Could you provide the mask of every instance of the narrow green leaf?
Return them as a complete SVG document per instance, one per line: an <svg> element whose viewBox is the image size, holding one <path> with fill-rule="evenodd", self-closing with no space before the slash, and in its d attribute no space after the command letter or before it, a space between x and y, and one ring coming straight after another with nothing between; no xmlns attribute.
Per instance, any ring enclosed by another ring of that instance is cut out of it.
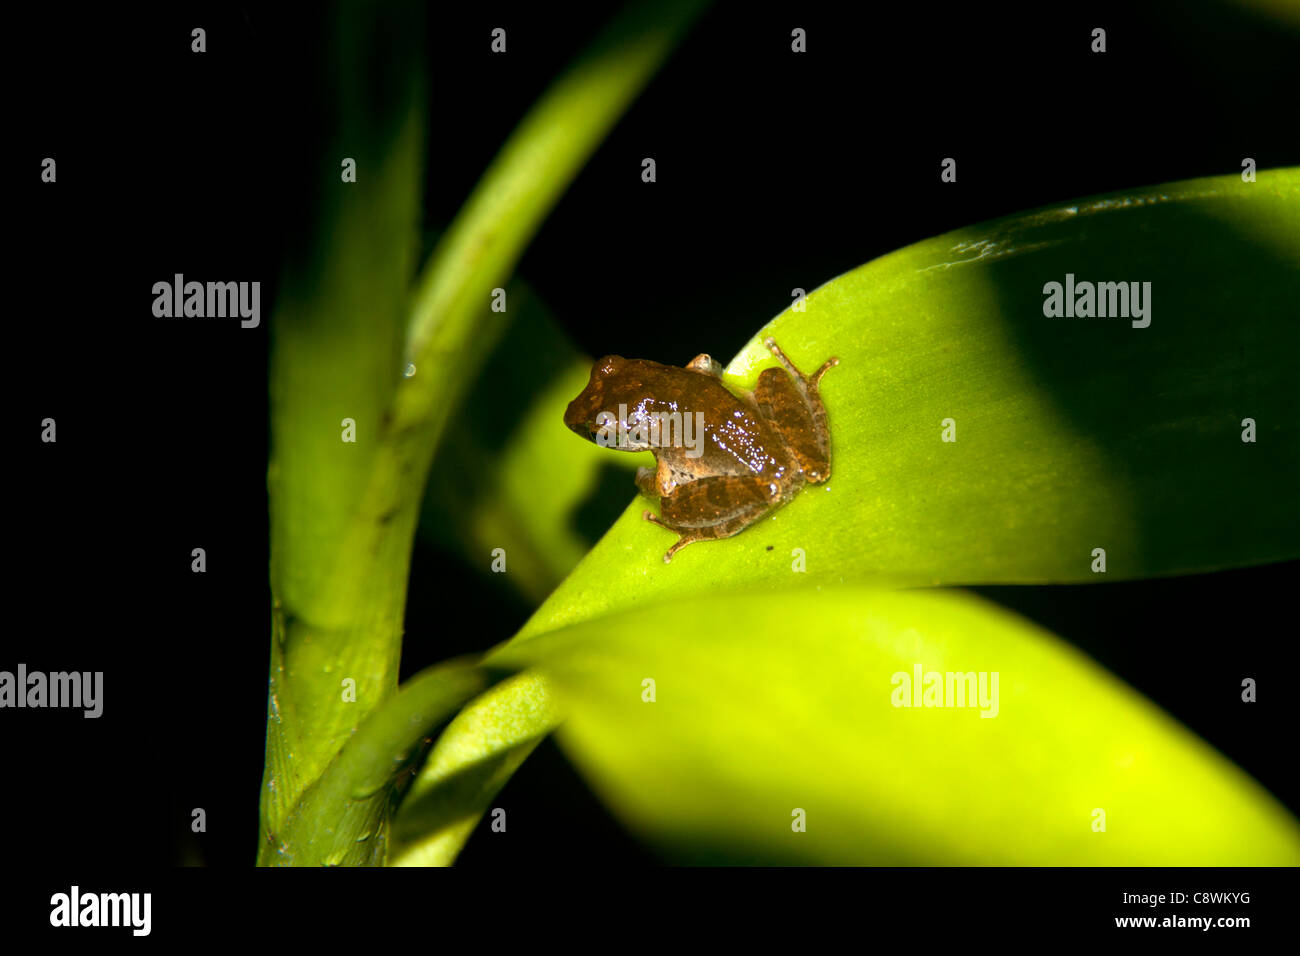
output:
<svg viewBox="0 0 1300 956"><path fill-rule="evenodd" d="M273 608L266 762L261 811L262 842L280 843L277 833L307 787L324 771L358 722L396 688L413 511L402 516L393 511L392 448L378 439L398 380L405 310L414 271L423 151L424 107L417 10L410 3L379 7L342 3L331 9L330 43L320 67L326 90L341 86L339 102L322 111L331 118L326 155L354 158L360 171L355 183L343 183L337 161L318 169L313 180L315 226L288 258L271 321L270 389L272 446L268 470ZM392 78L362 103L354 94L372 56L389 63ZM356 704L341 704L343 680L354 681ZM345 441L345 422L352 422L356 441Z"/></svg>
<svg viewBox="0 0 1300 956"><path fill-rule="evenodd" d="M556 726L558 718L551 689L545 679L533 674L521 674L501 682L461 711L437 741L416 782L403 801L393 825L389 865L408 866L450 866L496 794L542 738Z"/></svg>
<svg viewBox="0 0 1300 956"><path fill-rule="evenodd" d="M594 149L705 6L704 0L673 0L667 3L642 1L627 6L597 39L588 52L553 85L516 130L438 246L417 287L404 350L413 373L404 379L394 399L392 429L398 443L422 442L432 449L465 387L501 333L510 312L488 311L494 288L502 286L534 230ZM434 811L422 847L413 822L407 852L412 860L422 852L426 861L451 861L496 790L517 764L516 760L494 785L495 776L456 793L458 819L470 820L469 825L440 822L457 814ZM445 778L456 774L431 760L415 790L445 790ZM404 455L395 456L399 473L427 476L429 459L417 460L414 468L403 467ZM522 749L518 761L536 743L531 732L511 744ZM536 581L544 581L546 569L540 561ZM478 712L472 707L465 720L471 721Z"/></svg>
<svg viewBox="0 0 1300 956"><path fill-rule="evenodd" d="M420 517L420 534L443 549L458 554L502 586L512 588L535 605L540 603L601 537L626 504L627 488L638 465L654 464L651 455L610 455L596 445L583 442L554 443L553 418L557 404L562 407L587 382L592 360L580 354L532 292L516 280L509 291L517 322L496 348L475 383L473 396L449 422L439 456L432 468ZM492 553L499 547L508 555L507 574L494 574L489 570Z"/></svg>
<svg viewBox="0 0 1300 956"><path fill-rule="evenodd" d="M299 804L361 720L395 690L412 541L422 489L443 427L510 314L490 311L492 289L503 282L546 213L703 4L687 0L660 8L645 2L630 7L525 118L442 240L410 297L425 124L419 18L411 6L342 5L329 54L343 82L341 118L332 153L362 156L356 183L340 184L337 168L321 178L321 227L308 254L290 264L276 308L271 373L273 451L268 476L271 509L273 629L267 748L261 812L262 848L286 844L285 824L293 813L295 839L313 839L308 809L329 827L329 806ZM349 81L375 56L388 60L384 76L398 78L375 106L354 93L366 85ZM342 681L355 681L356 704L340 705ZM342 441L345 419L354 423L356 442ZM283 859L308 859L291 846Z"/></svg>
<svg viewBox="0 0 1300 956"><path fill-rule="evenodd" d="M487 686L487 676L468 662L450 662L424 672L409 681L361 724L320 778L306 792L283 826L278 844L263 846L261 865L382 866L387 856L388 826L398 778L418 754L422 741L463 703Z"/></svg>
<svg viewBox="0 0 1300 956"><path fill-rule="evenodd" d="M501 288L540 223L615 122L621 116L705 5L701 0L675 0L653 3L641 0L622 11L583 54L544 94L510 137L435 250L417 286L407 334L406 352L417 373L404 383L397 411L398 421L435 416L439 431L451 406L442 391L449 361L457 358L469 342L483 355L509 319L509 309L490 311L494 289ZM469 377L477 365L449 370L460 379ZM424 369L439 369L439 375L428 376Z"/></svg>
<svg viewBox="0 0 1300 956"><path fill-rule="evenodd" d="M808 487L789 505L733 538L689 546L666 567L661 556L676 537L641 518L655 503L639 497L524 628L525 636L618 610L633 593L641 604L743 585L775 587L791 582L795 549L802 549L808 583L871 582L899 585L1084 582L1199 572L1300 557L1300 516L1291 487L1300 467L1300 395L1294 385L1294 356L1299 353L1300 169L1261 172L1255 184L1234 176L1190 181L1084 200L962 229L899 250L828 282L808 295L805 312L786 311L762 329L729 366L728 381L746 388L775 360L761 343L770 334L805 372L835 354L842 360L821 382L833 438L832 478L825 486ZM1044 284L1068 279L1094 282L1150 282L1150 326L1138 329L1130 318L1050 318L1044 315ZM557 401L549 428L556 450L579 439L565 430ZM1257 441L1242 442L1245 419L1253 419ZM1094 572L1095 548L1105 550L1105 574ZM941 441L946 420L954 424L956 442Z"/></svg>
<svg viewBox="0 0 1300 956"><path fill-rule="evenodd" d="M855 587L798 591L713 595L614 615L509 645L486 659L491 665L534 666L549 683L564 721L558 740L606 804L634 830L676 859L694 862L908 865L1300 865L1300 824L1248 776L1145 699L1052 635L970 595L943 591L873 592ZM898 706L902 674L911 679L918 664L924 672L968 674L986 673L984 706ZM799 810L806 818L806 833L792 829Z"/></svg>

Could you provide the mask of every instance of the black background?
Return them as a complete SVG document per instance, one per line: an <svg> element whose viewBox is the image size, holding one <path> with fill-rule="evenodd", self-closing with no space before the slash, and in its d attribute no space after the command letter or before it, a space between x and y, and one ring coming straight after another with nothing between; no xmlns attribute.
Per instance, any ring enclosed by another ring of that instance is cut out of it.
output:
<svg viewBox="0 0 1300 956"><path fill-rule="evenodd" d="M282 249L302 223L303 186L295 173L318 132L302 87L320 35L316 14L217 5L69 13L53 6L17 15L9 27L13 135L4 156L16 214L11 224L6 392L13 430L9 604L0 668L104 670L106 713L97 721L66 711L6 711L3 717L5 844L13 859L45 862L66 889L64 869L185 864L248 868L255 857L268 656L266 328ZM1237 172L1245 155L1264 167L1300 163L1295 100L1300 35L1218 4L1181 3L1002 6L758 4L717 3L598 151L539 231L517 270L587 353L621 353L679 365L700 351L728 358L791 297L885 252L955 227L1064 199L1195 176ZM1296 811L1300 798L1283 752L1294 741L1294 706L1284 698L1296 672L1293 563L1190 578L1090 586L978 589L1079 645L1231 757ZM431 7L425 36L432 80L426 226L443 228L525 110L604 23L605 13L538 3ZM507 786L499 802L512 808L508 842L480 827L460 859L463 866L556 861L589 868L657 860L622 831L548 741ZM528 616L451 559L417 547L412 588L425 594L407 627L446 636L443 645L407 646L403 675L462 650L484 648L505 638ZM263 327L155 320L150 286L176 273L263 281ZM453 612L429 590L456 594L475 626L446 626ZM491 55L487 36L496 25L508 29L509 54ZM1259 678L1259 704L1239 706L1239 680ZM58 185L39 183L42 157L58 159ZM791 27L808 30L808 54L789 53ZM208 833L189 834L189 809L206 808ZM58 444L40 444L38 422L57 419ZM207 28L208 53L189 52L192 26ZM1092 27L1108 29L1108 53L1089 52ZM641 157L656 157L658 183L640 182ZM207 548L208 573L190 573L190 550ZM957 157L958 183L940 182L939 162Z"/></svg>

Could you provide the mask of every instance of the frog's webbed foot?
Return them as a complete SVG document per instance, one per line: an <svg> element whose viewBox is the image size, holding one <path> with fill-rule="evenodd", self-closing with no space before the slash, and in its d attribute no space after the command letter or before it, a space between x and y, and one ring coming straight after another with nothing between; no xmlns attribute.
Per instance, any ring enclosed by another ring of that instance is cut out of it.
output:
<svg viewBox="0 0 1300 956"><path fill-rule="evenodd" d="M685 366L686 369L710 375L716 377L721 377L723 370L723 366L706 353L700 353Z"/></svg>

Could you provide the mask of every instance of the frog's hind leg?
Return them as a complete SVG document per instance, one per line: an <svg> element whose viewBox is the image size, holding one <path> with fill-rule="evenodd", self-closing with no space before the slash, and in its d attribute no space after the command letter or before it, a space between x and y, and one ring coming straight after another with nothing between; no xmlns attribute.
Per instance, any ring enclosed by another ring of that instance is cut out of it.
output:
<svg viewBox="0 0 1300 956"><path fill-rule="evenodd" d="M774 427L797 459L806 480L812 483L820 483L828 480L830 473L830 437L826 410L820 396L818 384L823 374L838 363L838 358L831 358L812 376L803 376L769 336L764 343L789 371L788 375L777 368L765 369L760 375L754 391L754 401L760 412Z"/></svg>
<svg viewBox="0 0 1300 956"><path fill-rule="evenodd" d="M810 388L815 392L822 376L831 368L839 364L839 357L833 357L829 359L811 376L805 376L798 370L775 342L771 336L764 339L764 344L781 362L795 379Z"/></svg>
<svg viewBox="0 0 1300 956"><path fill-rule="evenodd" d="M781 487L768 480L754 475L740 476L718 476L699 479L679 486L673 494L661 500L661 517L649 511L644 512L644 519L678 533L681 537L664 555L664 563L669 563L676 552L694 542L724 538L739 533L782 502Z"/></svg>
<svg viewBox="0 0 1300 956"><path fill-rule="evenodd" d="M722 365L706 353L700 353L685 366L686 369L710 375L714 377L721 377L724 369Z"/></svg>
<svg viewBox="0 0 1300 956"><path fill-rule="evenodd" d="M675 553L686 546L697 541L706 540L706 536L692 533L681 534L677 542L673 544L665 554L663 559L665 563L670 563ZM669 530L675 530L647 509L643 515L644 519Z"/></svg>

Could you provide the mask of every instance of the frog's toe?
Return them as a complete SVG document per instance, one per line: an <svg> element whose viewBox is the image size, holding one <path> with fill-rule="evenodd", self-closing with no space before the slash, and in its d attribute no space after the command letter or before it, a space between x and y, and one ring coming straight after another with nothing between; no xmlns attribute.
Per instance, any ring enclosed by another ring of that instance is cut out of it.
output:
<svg viewBox="0 0 1300 956"><path fill-rule="evenodd" d="M819 384L820 380L825 373L840 363L839 357L831 357L811 376L810 383L815 386Z"/></svg>
<svg viewBox="0 0 1300 956"><path fill-rule="evenodd" d="M670 563L674 554L688 545L704 539L701 535L684 535L664 554L664 563Z"/></svg>

